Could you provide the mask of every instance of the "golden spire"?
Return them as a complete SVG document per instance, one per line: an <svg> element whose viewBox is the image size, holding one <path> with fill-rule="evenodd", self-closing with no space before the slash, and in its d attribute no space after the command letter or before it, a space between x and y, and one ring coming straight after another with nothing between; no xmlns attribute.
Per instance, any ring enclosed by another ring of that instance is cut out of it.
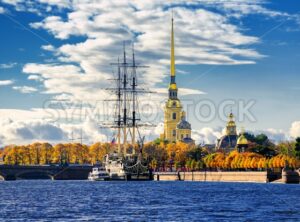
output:
<svg viewBox="0 0 300 222"><path fill-rule="evenodd" d="M170 73L171 73L170 77L169 94L169 99L173 99L171 100L177 99L177 91L178 91L175 79L175 60L174 43L174 35L173 18L173 10L172 12L172 18L171 35L171 56Z"/></svg>
<svg viewBox="0 0 300 222"><path fill-rule="evenodd" d="M173 10L172 13L172 21L171 36L171 66L170 70L171 72L171 76L175 76L175 57L174 42L174 35L173 20L174 20L173 17Z"/></svg>

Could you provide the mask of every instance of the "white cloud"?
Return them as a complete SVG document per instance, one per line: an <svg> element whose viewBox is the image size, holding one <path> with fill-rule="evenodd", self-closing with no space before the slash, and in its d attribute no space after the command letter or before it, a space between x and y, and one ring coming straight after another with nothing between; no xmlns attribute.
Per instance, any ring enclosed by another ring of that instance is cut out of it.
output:
<svg viewBox="0 0 300 222"><path fill-rule="evenodd" d="M2 3L13 5L15 5L15 6L20 3L23 3L25 1L23 0L2 0Z"/></svg>
<svg viewBox="0 0 300 222"><path fill-rule="evenodd" d="M292 123L289 133L291 137L295 139L295 138L300 137L300 121L296 121Z"/></svg>
<svg viewBox="0 0 300 222"><path fill-rule="evenodd" d="M20 92L26 94L32 93L38 91L36 88L28 86L13 86L12 88L15 90Z"/></svg>
<svg viewBox="0 0 300 222"><path fill-rule="evenodd" d="M43 80L43 78L39 75L29 75L28 78L28 80L33 80L42 82Z"/></svg>
<svg viewBox="0 0 300 222"><path fill-rule="evenodd" d="M185 88L180 87L178 90L179 96L180 98L180 96L193 95L201 95L206 94L206 93L200 90ZM164 95L168 94L168 88L153 88L153 92L154 91L157 93L162 94L166 94Z"/></svg>
<svg viewBox="0 0 300 222"><path fill-rule="evenodd" d="M80 142L82 137L83 143L90 144L101 141L109 141L112 134L109 130L101 130L96 122L90 121L88 120L82 123L78 124L61 124L50 122L43 120L30 119L26 120L13 120L9 118L0 118L0 147L11 144L26 144L36 142L40 142L61 143L59 142L67 143L71 141L76 142Z"/></svg>
<svg viewBox="0 0 300 222"><path fill-rule="evenodd" d="M288 138L287 133L280 129L276 129L270 128L269 129L263 130L258 130L254 131L254 134L258 134L262 133L268 136L269 139L273 142L277 143L282 141L286 141Z"/></svg>
<svg viewBox="0 0 300 222"><path fill-rule="evenodd" d="M199 130L192 130L192 137L198 145L199 144L215 144L218 138L219 139L222 135L221 129L215 129L207 127L205 127Z"/></svg>
<svg viewBox="0 0 300 222"><path fill-rule="evenodd" d="M16 63L8 63L6 64L0 64L0 69L7 69L12 68L18 64Z"/></svg>
<svg viewBox="0 0 300 222"><path fill-rule="evenodd" d="M38 0L38 2L46 4L53 6L56 6L60 8L69 8L71 5L71 0Z"/></svg>
<svg viewBox="0 0 300 222"><path fill-rule="evenodd" d="M5 13L5 9L2 7L0 7L0 14L4 14Z"/></svg>
<svg viewBox="0 0 300 222"><path fill-rule="evenodd" d="M43 50L50 51L54 51L55 49L56 48L52 45L44 45L41 47Z"/></svg>
<svg viewBox="0 0 300 222"><path fill-rule="evenodd" d="M0 80L0 86L4 86L11 85L15 82L12 80Z"/></svg>

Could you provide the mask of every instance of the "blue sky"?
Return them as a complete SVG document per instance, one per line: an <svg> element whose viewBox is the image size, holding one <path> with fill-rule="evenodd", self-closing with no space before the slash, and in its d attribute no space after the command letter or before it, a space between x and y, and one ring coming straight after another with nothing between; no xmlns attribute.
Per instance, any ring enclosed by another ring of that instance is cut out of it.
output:
<svg viewBox="0 0 300 222"><path fill-rule="evenodd" d="M75 110L75 104L87 103L89 107L98 108L100 116L104 113L97 101L109 96L103 90L107 85L112 72L109 62L115 61L122 52L122 41L134 41L138 60L151 68L141 73L141 81L144 86L160 93L140 99L144 101L152 100L158 105L165 100L169 77L170 14L173 8L175 20L175 34L177 78L180 97L184 104L193 103L187 117L192 124L194 137L197 141L214 142L226 123L224 118L217 116L208 122L200 121L194 113L196 105L201 101L210 101L218 107L225 101L255 101L250 110L256 121L245 118L238 122L238 128L243 127L255 133L264 132L277 141L300 136L300 105L299 101L300 83L299 71L300 67L300 4L297 0L255 1L242 0L222 1L151 1L98 1L40 0L34 1L12 0L0 0L1 39L0 44L0 109L1 119L0 141L2 145L13 143L31 142L37 140L68 141L72 131L76 134L81 128L90 143L99 140L108 140L106 135L114 132L104 132L98 127L104 119L78 118L80 110ZM70 101L74 106L58 104L56 111L44 109L45 103L51 101ZM161 118L155 118L156 128L144 133L158 135L161 130ZM231 109L237 116L240 112L236 105L225 107L224 113L228 113ZM70 121L66 121L66 114L78 114ZM162 116L163 110L156 106L155 115ZM51 133L59 136L54 139Z"/></svg>

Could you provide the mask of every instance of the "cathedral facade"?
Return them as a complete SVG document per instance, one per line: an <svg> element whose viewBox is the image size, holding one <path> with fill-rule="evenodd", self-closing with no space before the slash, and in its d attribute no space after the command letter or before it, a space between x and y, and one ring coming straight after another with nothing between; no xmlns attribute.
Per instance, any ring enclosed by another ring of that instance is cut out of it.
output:
<svg viewBox="0 0 300 222"><path fill-rule="evenodd" d="M175 77L176 77L175 62L175 58L174 35L174 30L173 19L172 17L171 38L171 53L170 76L170 82L168 90L168 99L165 104L164 111L164 132L161 136L161 139L166 140L169 142L175 142L180 141L188 143L192 143L193 141L191 138L191 125L186 119L186 114L183 110L181 102L178 97L178 90Z"/></svg>

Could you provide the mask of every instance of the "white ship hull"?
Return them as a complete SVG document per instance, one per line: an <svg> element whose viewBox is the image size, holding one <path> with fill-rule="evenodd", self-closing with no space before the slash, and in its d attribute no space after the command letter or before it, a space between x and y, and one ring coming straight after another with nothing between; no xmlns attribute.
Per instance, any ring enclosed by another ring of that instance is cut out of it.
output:
<svg viewBox="0 0 300 222"><path fill-rule="evenodd" d="M103 181L110 180L110 175L106 172L105 168L99 167L94 167L90 173L88 177L88 180L93 181Z"/></svg>

